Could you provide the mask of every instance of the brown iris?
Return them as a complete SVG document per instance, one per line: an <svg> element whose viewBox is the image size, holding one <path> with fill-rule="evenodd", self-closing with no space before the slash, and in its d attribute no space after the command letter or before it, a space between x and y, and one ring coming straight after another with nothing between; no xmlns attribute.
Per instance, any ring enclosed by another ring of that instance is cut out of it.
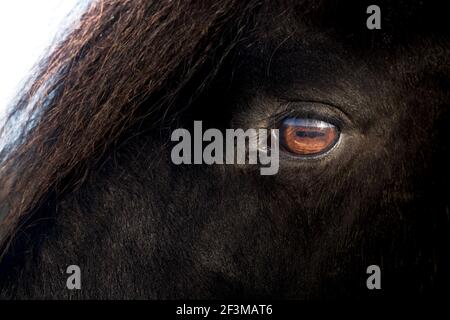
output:
<svg viewBox="0 0 450 320"><path fill-rule="evenodd" d="M321 154L331 149L336 143L339 137L339 131L337 127L332 124L320 120L312 119L292 118L288 118L282 121L280 130L281 142L284 148L289 152L295 155L304 156L308 156Z"/></svg>

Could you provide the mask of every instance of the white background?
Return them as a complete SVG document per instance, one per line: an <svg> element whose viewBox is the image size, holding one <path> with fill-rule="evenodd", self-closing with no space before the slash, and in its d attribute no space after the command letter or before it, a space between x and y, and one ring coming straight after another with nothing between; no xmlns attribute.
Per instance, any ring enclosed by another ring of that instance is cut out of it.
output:
<svg viewBox="0 0 450 320"><path fill-rule="evenodd" d="M4 115L9 101L15 96L20 85L28 76L32 67L37 63L40 57L44 54L45 50L53 41L60 27L68 23L67 19L67 15L72 11L79 0L2 0L0 3L0 127L1 125L1 119Z"/></svg>

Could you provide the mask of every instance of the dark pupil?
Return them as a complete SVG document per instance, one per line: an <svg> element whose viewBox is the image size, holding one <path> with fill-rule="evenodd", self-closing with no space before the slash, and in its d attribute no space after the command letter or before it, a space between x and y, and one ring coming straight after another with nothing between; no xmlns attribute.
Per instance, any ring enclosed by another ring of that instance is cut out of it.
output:
<svg viewBox="0 0 450 320"><path fill-rule="evenodd" d="M312 138L323 137L325 134L323 132L317 131L297 131L296 134L298 137L307 138Z"/></svg>

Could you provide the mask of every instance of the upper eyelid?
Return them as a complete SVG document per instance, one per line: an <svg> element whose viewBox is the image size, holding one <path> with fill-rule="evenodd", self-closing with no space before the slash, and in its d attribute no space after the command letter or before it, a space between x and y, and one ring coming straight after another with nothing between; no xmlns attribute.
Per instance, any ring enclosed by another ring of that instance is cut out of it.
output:
<svg viewBox="0 0 450 320"><path fill-rule="evenodd" d="M289 102L296 102L311 103L315 103L325 105L333 108L338 110L343 114L351 121L352 116L347 111L344 107L340 106L339 104L333 103L329 101L317 100L289 100Z"/></svg>
<svg viewBox="0 0 450 320"><path fill-rule="evenodd" d="M298 99L280 99L280 102L285 105L300 104L309 104L320 105L326 107L330 109L337 110L344 119L342 119L349 122L353 122L352 116L345 107L327 100L313 99L304 99L300 98ZM351 108L355 108L355 106L348 106Z"/></svg>
<svg viewBox="0 0 450 320"><path fill-rule="evenodd" d="M279 126L280 122L287 117L293 117L302 118L300 117L315 119L330 123L342 129L346 124L350 124L352 123L348 116L338 107L334 105L326 103L322 101L306 100L298 100L294 101L290 100L280 104L280 109L272 115L266 119L267 127L272 128ZM300 104L307 104L308 107L302 108ZM315 108L311 108L311 106L319 105L322 107Z"/></svg>

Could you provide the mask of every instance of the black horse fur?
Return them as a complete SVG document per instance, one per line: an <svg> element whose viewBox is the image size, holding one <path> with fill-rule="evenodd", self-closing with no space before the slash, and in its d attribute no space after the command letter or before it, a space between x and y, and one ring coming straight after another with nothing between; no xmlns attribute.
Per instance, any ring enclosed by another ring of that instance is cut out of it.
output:
<svg viewBox="0 0 450 320"><path fill-rule="evenodd" d="M176 1L94 1L74 27L40 65L18 97L4 130L25 117L21 134L1 152L0 181L0 202L2 258L0 264L0 297L4 299L93 299L260 298L291 299L386 298L448 295L450 285L449 136L450 74L450 41L446 10L427 1L378 1L382 14L382 30L370 30L365 26L367 1ZM174 165L170 158L170 133L178 127L190 128L195 120L202 120L204 128L272 128L286 115L335 118L342 133L340 146L322 158L305 160L281 156L279 174L261 177L257 165ZM81 267L82 290L66 289L66 267L75 264ZM373 264L381 266L382 290L368 290L366 268Z"/></svg>

